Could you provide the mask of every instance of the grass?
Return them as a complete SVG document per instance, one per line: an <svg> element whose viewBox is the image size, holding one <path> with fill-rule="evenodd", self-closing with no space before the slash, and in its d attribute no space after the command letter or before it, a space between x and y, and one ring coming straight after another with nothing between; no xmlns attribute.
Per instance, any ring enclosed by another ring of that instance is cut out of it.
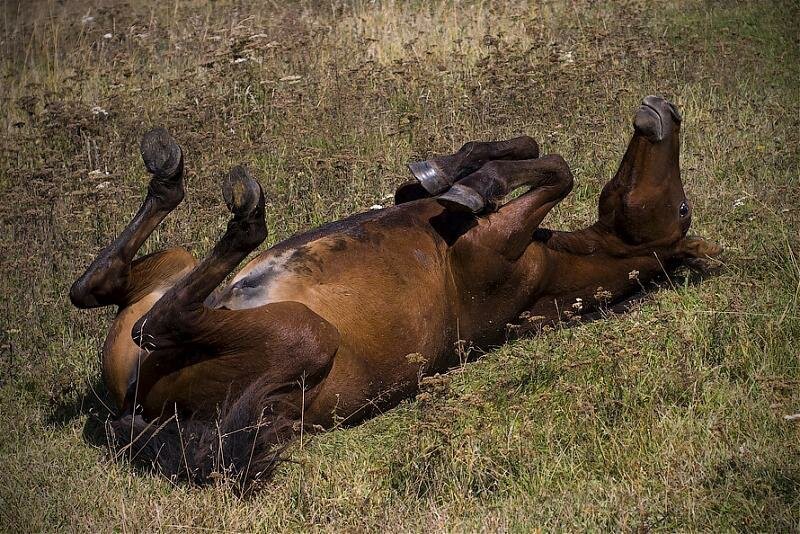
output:
<svg viewBox="0 0 800 534"><path fill-rule="evenodd" d="M800 212L799 9L795 2L727 3L591 2L301 2L294 4L190 0L124 4L80 0L3 3L0 166L0 528L8 531L105 530L460 530L712 530L797 531L800 527L800 424L782 417L800 411ZM166 125L187 149L189 197L146 244L147 251L183 243L200 256L209 250L226 221L217 182L233 164L246 162L266 187L270 243L381 202L406 178L405 161L456 148L465 141L529 134L571 162L577 187L546 221L550 227L577 228L593 220L600 186L613 174L630 132L630 114L644 94L665 93L685 114L682 160L685 185L694 204L693 230L726 246L725 267L716 277L658 292L628 314L506 345L465 367L423 384L422 394L364 425L325 434L296 447L267 489L251 500L237 500L225 485L199 490L111 463L103 449L104 398L97 357L113 311L77 312L67 300L68 285L136 210L146 182L137 149L139 136L153 124Z"/></svg>

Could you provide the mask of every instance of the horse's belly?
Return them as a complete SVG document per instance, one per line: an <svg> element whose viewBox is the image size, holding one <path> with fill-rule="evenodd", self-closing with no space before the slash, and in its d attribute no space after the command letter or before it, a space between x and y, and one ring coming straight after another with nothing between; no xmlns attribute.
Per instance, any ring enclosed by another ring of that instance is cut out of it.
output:
<svg viewBox="0 0 800 534"><path fill-rule="evenodd" d="M334 325L340 333L341 343L328 376L319 388L314 411L324 419L334 412L344 417L356 414L367 399L374 406L389 406L416 389L419 378L430 370L446 368L458 335L458 301L449 264L447 245L424 222L402 220L401 223L359 227L358 231L330 235L293 247L268 251L249 263L235 278L212 305L235 309L251 308L272 302L293 301L301 303Z"/></svg>

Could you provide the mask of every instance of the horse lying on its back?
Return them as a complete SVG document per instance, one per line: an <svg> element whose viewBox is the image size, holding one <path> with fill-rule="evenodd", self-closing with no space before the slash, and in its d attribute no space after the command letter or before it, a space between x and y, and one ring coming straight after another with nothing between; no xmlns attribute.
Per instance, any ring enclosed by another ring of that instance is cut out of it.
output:
<svg viewBox="0 0 800 534"><path fill-rule="evenodd" d="M457 153L410 165L417 180L398 189L394 207L357 215L289 239L255 256L224 289L217 286L267 237L262 187L240 166L222 183L225 201L233 216L211 254L199 262L180 247L133 259L146 238L184 198L184 163L182 150L163 128L150 131L142 140L142 157L152 177L142 208L116 240L106 247L70 290L71 301L80 308L113 305L120 307L103 350L103 377L121 412L112 425L118 441L135 449L138 459L153 462L165 472L203 482L216 470L227 470L243 484L268 474L275 461L277 446L292 439L302 414L304 424L331 427L336 416L355 423L417 392L419 376L444 371L458 361L456 346L462 340L487 348L503 342L519 316L536 318L513 328L517 334L560 319L564 309L585 313L630 294L670 264L720 253L720 247L700 238L686 238L692 211L683 189L679 167L680 115L671 103L653 96L645 98L635 115L633 136L618 171L600 195L598 222L576 232L561 232L538 229L545 216L573 187L569 165L558 155L539 156L538 143L527 137L498 142L465 144ZM505 195L524 185L529 191L500 207ZM222 405L220 422L212 422Z"/></svg>

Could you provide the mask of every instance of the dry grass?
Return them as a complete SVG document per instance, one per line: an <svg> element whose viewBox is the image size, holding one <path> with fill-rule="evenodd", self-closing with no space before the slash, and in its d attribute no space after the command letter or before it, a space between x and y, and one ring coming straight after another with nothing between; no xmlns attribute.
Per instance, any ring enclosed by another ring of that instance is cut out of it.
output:
<svg viewBox="0 0 800 534"><path fill-rule="evenodd" d="M302 2L285 7L276 2L175 0L155 4L80 0L3 3L0 159L0 466L0 526L8 531L127 530L503 530L797 530L800 526L800 426L782 417L800 411L799 127L798 8L793 2L751 4L554 2ZM694 232L718 239L727 247L726 266L719 276L659 293L629 314L511 344L427 386L423 396L357 428L328 433L295 450L268 489L250 501L239 501L223 486L198 491L109 462L104 452L98 354L112 311L76 312L66 298L69 283L137 208L145 183L137 148L138 137L153 124L166 125L188 150L190 196L148 242L148 251L179 242L202 256L226 222L217 182L234 163L247 162L266 186L270 242L381 202L407 177L402 163L427 154L451 150L464 141L529 133L573 164L577 188L546 222L552 227L575 228L592 220L600 187L615 169L629 134L631 109L649 92L672 97L685 115L684 178L695 208Z"/></svg>

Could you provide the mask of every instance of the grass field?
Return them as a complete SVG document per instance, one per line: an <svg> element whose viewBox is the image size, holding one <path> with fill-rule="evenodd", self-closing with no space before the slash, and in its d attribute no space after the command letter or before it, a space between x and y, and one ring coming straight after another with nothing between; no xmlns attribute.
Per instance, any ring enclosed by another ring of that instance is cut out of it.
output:
<svg viewBox="0 0 800 534"><path fill-rule="evenodd" d="M359 531L494 530L800 530L800 421L783 417L800 412L800 13L797 2L620 2L382 1L277 2L174 0L156 3L76 0L2 3L0 169L0 531L117 530L265 531L318 529ZM682 169L695 214L692 231L725 245L724 268L699 283L674 283L626 314L512 343L423 386L422 395L359 427L337 430L297 444L268 487L252 499L238 500L225 484L197 490L111 462L103 446L104 396L97 357L114 310L80 312L71 308L66 294L72 281L137 209L147 180L138 155L138 137L152 125L165 125L187 150L189 197L150 238L146 252L180 243L202 256L222 231L227 217L217 184L232 164L247 163L266 188L269 242L387 201L394 187L408 178L405 162L458 148L464 141L528 134L540 141L544 152L563 154L576 176L576 188L545 222L549 227L575 229L594 220L598 191L616 168L630 134L632 112L642 97L653 92L672 98L684 114Z"/></svg>

